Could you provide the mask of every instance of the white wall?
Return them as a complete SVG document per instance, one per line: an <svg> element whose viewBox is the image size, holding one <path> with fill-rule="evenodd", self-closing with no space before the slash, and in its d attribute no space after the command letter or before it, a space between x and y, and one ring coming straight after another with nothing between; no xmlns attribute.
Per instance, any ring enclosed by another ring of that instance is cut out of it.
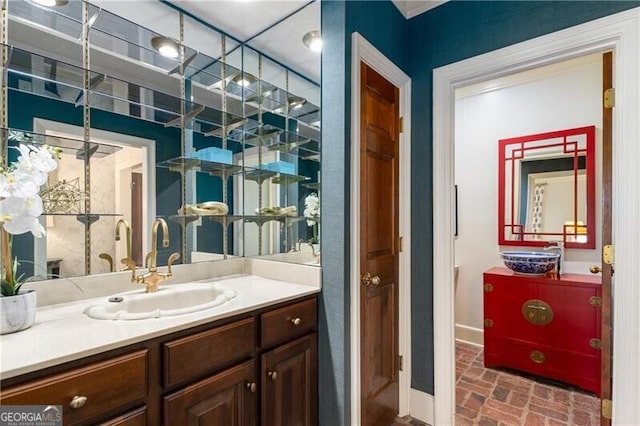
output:
<svg viewBox="0 0 640 426"><path fill-rule="evenodd" d="M596 231L596 250L566 249L565 271L588 274L590 264L599 264L600 250L601 205L600 201L601 169L602 113L601 109L602 65L601 55L592 55L462 88L456 90L455 123L455 182L458 186L458 236L455 243L456 263L459 267L455 307L456 337L482 344L483 297L482 286L482 273L491 267L502 265L499 255L501 248L497 242L498 139L591 125L596 125Z"/></svg>

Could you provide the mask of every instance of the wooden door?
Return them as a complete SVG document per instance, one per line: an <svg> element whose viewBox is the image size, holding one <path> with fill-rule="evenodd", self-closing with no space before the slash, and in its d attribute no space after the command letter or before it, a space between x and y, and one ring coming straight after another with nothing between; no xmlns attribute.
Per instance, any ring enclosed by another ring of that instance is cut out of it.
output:
<svg viewBox="0 0 640 426"><path fill-rule="evenodd" d="M601 396L602 410L601 425L611 425L610 417L612 392L612 324L611 318L613 303L611 290L612 286L613 267L610 262L605 261L604 256L601 268L602 274L601 353ZM612 244L612 132L613 107L603 99L603 130L602 185L602 236L603 254L605 246ZM603 56L603 98L606 98L606 91L613 88L613 52L605 52Z"/></svg>
<svg viewBox="0 0 640 426"><path fill-rule="evenodd" d="M360 285L361 389L362 425L390 425L397 415L399 407L399 371L400 365L398 332L399 214L399 89L362 62L361 67L361 142L360 165L360 271L362 280Z"/></svg>
<svg viewBox="0 0 640 426"><path fill-rule="evenodd" d="M141 173L131 172L131 218L132 240L132 252L131 256L137 265L143 266L142 234L143 226L143 216L142 212L143 198L143 182Z"/></svg>
<svg viewBox="0 0 640 426"><path fill-rule="evenodd" d="M317 335L313 333L281 346L262 355L262 426L310 426L317 425L317 352L316 345Z"/></svg>
<svg viewBox="0 0 640 426"><path fill-rule="evenodd" d="M257 400L257 387L255 381L255 361L249 361L226 370L169 395L164 398L164 425L173 425L196 426L204 425L209 426L252 426L256 424L257 416L256 406Z"/></svg>

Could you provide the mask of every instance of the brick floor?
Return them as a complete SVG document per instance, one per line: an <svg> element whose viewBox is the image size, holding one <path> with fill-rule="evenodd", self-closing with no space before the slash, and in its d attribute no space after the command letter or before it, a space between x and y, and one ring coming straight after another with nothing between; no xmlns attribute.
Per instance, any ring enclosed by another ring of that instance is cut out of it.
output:
<svg viewBox="0 0 640 426"><path fill-rule="evenodd" d="M513 426L528 425L536 426L569 425L578 425L582 426L599 424L599 399L593 395L571 389L567 389L550 384L546 381L538 382L528 377L524 377L498 370L483 368L483 352L481 347L456 341L456 425L478 425Z"/></svg>

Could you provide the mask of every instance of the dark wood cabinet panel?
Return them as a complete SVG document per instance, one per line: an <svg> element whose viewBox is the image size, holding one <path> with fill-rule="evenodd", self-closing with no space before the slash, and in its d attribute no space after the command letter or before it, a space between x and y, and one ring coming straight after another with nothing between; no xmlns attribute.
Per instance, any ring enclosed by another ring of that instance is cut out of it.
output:
<svg viewBox="0 0 640 426"><path fill-rule="evenodd" d="M262 395L262 425L295 426L311 426L317 424L317 335L314 333L283 345L262 355L262 372L261 379L263 384Z"/></svg>
<svg viewBox="0 0 640 426"><path fill-rule="evenodd" d="M130 406L137 401L142 402L147 394L147 350L140 350L133 353L92 364L63 373L2 390L0 397L0 405L62 405L64 424L78 424L111 411L119 407Z"/></svg>
<svg viewBox="0 0 640 426"><path fill-rule="evenodd" d="M260 344L262 348L268 348L276 344L282 343L316 330L317 320L317 303L315 298L290 305L261 314L261 340Z"/></svg>
<svg viewBox="0 0 640 426"><path fill-rule="evenodd" d="M147 414L146 405L137 409L112 419L106 422L98 424L100 426L147 426Z"/></svg>
<svg viewBox="0 0 640 426"><path fill-rule="evenodd" d="M494 268L484 274L484 361L486 367L508 367L572 384L600 395L599 375L600 351L598 346L600 335L600 285L597 278L588 275L566 274L560 279L516 275L504 268Z"/></svg>
<svg viewBox="0 0 640 426"><path fill-rule="evenodd" d="M194 379L202 375L248 359L252 356L255 349L255 331L254 318L251 317L209 330L169 342L164 345L164 364L165 368L164 381L165 387L169 387L179 383Z"/></svg>
<svg viewBox="0 0 640 426"><path fill-rule="evenodd" d="M255 424L257 395L255 383L255 361L249 361L226 370L209 378L196 383L169 395L164 398L164 425L196 425L219 426L251 426Z"/></svg>

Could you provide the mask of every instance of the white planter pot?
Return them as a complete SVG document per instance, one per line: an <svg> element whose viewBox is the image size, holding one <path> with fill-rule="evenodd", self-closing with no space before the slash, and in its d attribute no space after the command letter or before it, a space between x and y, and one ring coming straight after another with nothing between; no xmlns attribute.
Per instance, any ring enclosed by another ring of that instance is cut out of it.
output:
<svg viewBox="0 0 640 426"><path fill-rule="evenodd" d="M6 334L15 332L26 329L32 326L35 320L36 310L36 292L32 290L22 292L15 296L0 297L0 334Z"/></svg>

